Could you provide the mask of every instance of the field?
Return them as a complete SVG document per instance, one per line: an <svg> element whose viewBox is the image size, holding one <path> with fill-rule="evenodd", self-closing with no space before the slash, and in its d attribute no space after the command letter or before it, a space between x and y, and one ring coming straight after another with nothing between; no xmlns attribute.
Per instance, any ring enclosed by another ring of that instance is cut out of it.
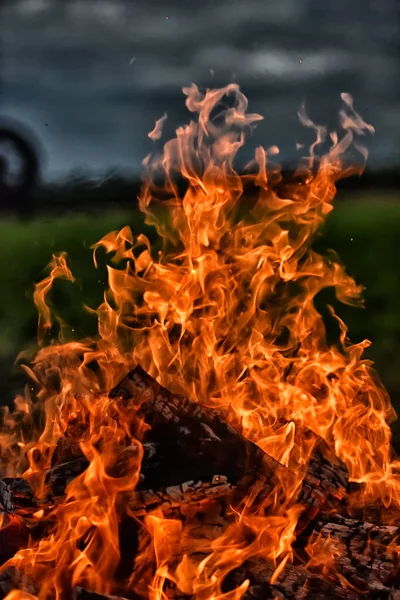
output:
<svg viewBox="0 0 400 600"><path fill-rule="evenodd" d="M4 217L0 224L0 269L1 291L0 314L0 390L4 402L8 402L19 385L13 366L18 352L35 344L36 312L32 301L33 283L41 279L53 252L67 251L76 280L75 284L61 283L56 288L52 300L61 307L60 318L66 321L77 337L96 331L96 322L83 307L83 303L95 308L101 301L104 289L105 269L94 270L90 246L109 231L129 223L135 233L150 231L144 227L142 216L136 212L102 210L101 213L47 218L39 217L26 222ZM319 250L335 249L357 282L365 285L365 308L361 309L339 305L327 294L319 300L322 307L325 302L334 302L336 310L349 327L349 338L355 342L367 338L373 342L366 355L372 359L391 395L394 406L400 411L400 283L396 250L400 243L400 208L399 195L394 192L384 194L347 192L345 197L338 199L334 211L329 215L325 228L316 244ZM400 425L394 425L396 443L400 443Z"/></svg>

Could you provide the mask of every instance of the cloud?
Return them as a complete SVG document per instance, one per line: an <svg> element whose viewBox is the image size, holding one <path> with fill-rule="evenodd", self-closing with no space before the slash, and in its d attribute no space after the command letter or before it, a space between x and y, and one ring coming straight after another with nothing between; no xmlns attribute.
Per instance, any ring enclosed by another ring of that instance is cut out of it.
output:
<svg viewBox="0 0 400 600"><path fill-rule="evenodd" d="M310 0L280 0L274 3L263 0L184 0L151 0L69 0L14 0L2 7L3 85L3 111L28 119L51 148L51 168L68 168L69 157L86 162L114 163L114 158L139 166L145 151L147 133L166 110L173 125L187 119L180 88L193 81L202 86L218 86L234 80L243 86L252 106L275 118L270 120L270 143L279 143L282 138L295 142L292 130L297 109L304 98L309 98L324 122L329 120L340 92L351 91L357 104L370 110L382 147L398 148L395 128L389 126L385 116L395 104L398 92L395 13L375 11L365 5L362 15L356 5L345 0L316 3ZM396 10L395 0L386 0L385 5Z"/></svg>
<svg viewBox="0 0 400 600"><path fill-rule="evenodd" d="M28 16L30 17L36 15L41 14L49 10L51 5L50 0L20 0L17 4L16 9L24 16Z"/></svg>

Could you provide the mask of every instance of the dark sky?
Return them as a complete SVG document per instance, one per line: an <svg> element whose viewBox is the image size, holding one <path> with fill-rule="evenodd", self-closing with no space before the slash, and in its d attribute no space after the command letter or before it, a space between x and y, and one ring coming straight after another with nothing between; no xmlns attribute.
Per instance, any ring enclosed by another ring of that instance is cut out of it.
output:
<svg viewBox="0 0 400 600"><path fill-rule="evenodd" d="M168 112L170 129L188 120L181 88L191 82L208 87L216 87L236 80L249 98L249 111L262 113L265 118L251 144L280 145L283 161L292 159L296 142L302 141L302 131L297 122L297 111L304 99L310 116L319 123L333 125L340 105L340 93L346 91L354 95L355 107L376 129L376 136L367 140L371 167L400 163L400 29L399 0L144 0L3 0L0 7L1 63L0 114L16 118L31 126L43 143L48 155L47 176L53 177L79 166L100 171L115 167L140 172L142 159L153 148L147 136L157 118Z"/></svg>

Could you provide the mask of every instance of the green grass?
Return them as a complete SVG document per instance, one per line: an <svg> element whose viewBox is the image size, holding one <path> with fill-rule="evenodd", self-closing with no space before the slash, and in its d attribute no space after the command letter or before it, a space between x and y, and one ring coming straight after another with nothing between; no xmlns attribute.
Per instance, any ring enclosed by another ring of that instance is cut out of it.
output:
<svg viewBox="0 0 400 600"><path fill-rule="evenodd" d="M19 351L32 344L36 333L36 312L32 300L33 284L45 275L45 268L54 252L66 251L76 280L74 284L62 281L55 290L54 301L59 300L63 315L78 337L96 331L96 320L88 316L82 308L83 302L95 308L101 302L105 284L105 269L94 270L90 246L109 231L129 224L135 233L150 231L143 225L143 216L137 212L111 212L80 216L66 216L50 218L39 218L26 222L8 219L0 223L0 273L1 289L0 312L0 393L8 395L10 384L8 374ZM322 236L316 243L316 248L324 252L329 248L335 249L357 282L365 285L365 309L358 309L335 304L338 313L349 326L349 336L355 343L368 337L373 343L366 355L374 361L385 384L391 393L394 405L400 410L400 285L398 261L396 251L400 243L400 202L394 193L381 197L377 194L359 197L348 193L347 198L337 200L335 209L329 216ZM396 435L400 436L400 426Z"/></svg>
<svg viewBox="0 0 400 600"><path fill-rule="evenodd" d="M397 251L400 241L400 203L395 196L381 199L367 197L340 202L328 218L321 244L325 248L334 248L346 266L347 270L364 287L365 308L361 309L341 306L339 312L349 327L349 336L354 341L369 338L373 343L368 353L375 362L389 389L400 393L400 294L399 263Z"/></svg>
<svg viewBox="0 0 400 600"><path fill-rule="evenodd" d="M347 272L355 278L356 282L365 286L364 295L365 307L360 309L341 305L334 303L338 313L348 326L350 339L355 343L368 338L373 344L365 351L365 357L372 360L391 396L392 404L400 417L400 269L398 255L398 248L400 244L400 196L393 194L381 196L348 197L337 204L334 211L329 215L322 238L318 244L323 251L329 248L335 249L346 266ZM393 439L396 449L400 452L400 419L393 426Z"/></svg>
<svg viewBox="0 0 400 600"><path fill-rule="evenodd" d="M89 296L96 296L97 288L104 289L104 281L94 270L90 246L109 231L120 228L129 221L129 215L125 213L109 214L94 216L80 216L33 220L29 223L9 220L0 223L0 278L2 286L0 308L0 359L18 350L24 338L33 334L32 325L37 317L32 298L34 282L40 280L47 272L46 268L54 252L67 251L76 279L71 302L75 305L79 304L80 291L86 286L89 290ZM63 288L67 294L67 284Z"/></svg>
<svg viewBox="0 0 400 600"><path fill-rule="evenodd" d="M1 289L0 312L0 394L3 403L10 401L19 382L15 378L14 362L20 351L34 347L36 339L37 315L33 300L34 283L42 279L49 272L46 268L50 261L53 253L64 251L68 252L70 266L76 279L74 283L64 282L55 285L55 291L52 295L55 305L60 308L60 316L74 329L76 338L95 333L97 326L95 318L89 316L83 307L84 303L94 308L98 306L102 299L105 286L106 273L104 268L96 271L93 264L91 245L108 232L130 223L134 231L144 231L143 217L137 213L111 212L101 214L44 218L40 218L25 222L10 219L0 222L0 273Z"/></svg>

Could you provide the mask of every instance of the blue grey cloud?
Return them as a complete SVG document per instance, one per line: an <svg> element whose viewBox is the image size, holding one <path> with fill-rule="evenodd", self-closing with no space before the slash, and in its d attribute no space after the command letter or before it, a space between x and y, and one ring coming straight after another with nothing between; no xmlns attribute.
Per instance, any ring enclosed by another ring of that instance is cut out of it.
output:
<svg viewBox="0 0 400 600"><path fill-rule="evenodd" d="M201 86L214 87L236 80L249 97L251 110L260 112L266 117L254 139L259 143L280 145L283 159L290 159L300 134L296 121L297 110L305 98L312 116L319 122L333 124L342 90L353 94L358 111L376 127L376 137L368 141L371 165L400 161L399 60L399 7L396 0L362 1L332 0L229 0L68 0L14 0L1 7L2 62L2 113L23 120L34 128L47 148L49 174L66 171L79 164L103 170L113 166L139 172L141 161L151 147L147 133L162 114L167 111L171 128L187 120L180 88L193 81Z"/></svg>

